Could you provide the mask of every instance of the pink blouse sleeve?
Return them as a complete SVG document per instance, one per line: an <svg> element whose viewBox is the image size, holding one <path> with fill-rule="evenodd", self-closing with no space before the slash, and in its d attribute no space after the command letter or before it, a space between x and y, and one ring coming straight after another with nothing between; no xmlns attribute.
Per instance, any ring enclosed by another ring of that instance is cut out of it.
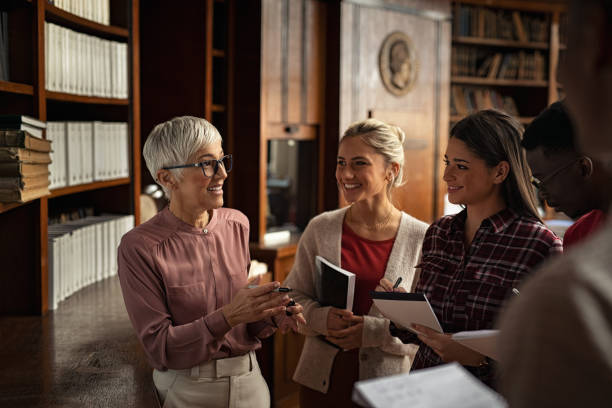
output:
<svg viewBox="0 0 612 408"><path fill-rule="evenodd" d="M124 300L129 317L150 362L156 369L182 369L189 368L203 361L210 360L212 354L218 351L222 344L223 338L231 329L220 308L190 323L179 325L173 324L167 305L161 276L156 272L150 250L138 244L138 238L125 235L118 252L118 272Z"/></svg>

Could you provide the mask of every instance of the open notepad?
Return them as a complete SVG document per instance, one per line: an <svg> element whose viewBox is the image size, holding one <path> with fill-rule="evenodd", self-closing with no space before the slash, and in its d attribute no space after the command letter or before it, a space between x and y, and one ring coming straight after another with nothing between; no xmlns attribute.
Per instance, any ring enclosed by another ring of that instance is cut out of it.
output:
<svg viewBox="0 0 612 408"><path fill-rule="evenodd" d="M428 327L439 332L444 332L434 312L425 295L421 293L383 292L371 292L371 296L375 305L381 313L399 327L413 331L409 326L414 323Z"/></svg>
<svg viewBox="0 0 612 408"><path fill-rule="evenodd" d="M381 292L370 292L375 305L382 314L390 320L397 326L415 332L409 326L414 323L425 326L442 333L443 330L432 308L425 295L421 293ZM477 331L465 331L453 334L452 339L482 354L492 358L498 360L497 346L498 330L479 330Z"/></svg>
<svg viewBox="0 0 612 408"><path fill-rule="evenodd" d="M444 407L465 408L503 408L507 406L506 402L496 393L482 383L457 363L453 363L407 373L357 382L353 389L352 400L363 407L374 408L440 408Z"/></svg>

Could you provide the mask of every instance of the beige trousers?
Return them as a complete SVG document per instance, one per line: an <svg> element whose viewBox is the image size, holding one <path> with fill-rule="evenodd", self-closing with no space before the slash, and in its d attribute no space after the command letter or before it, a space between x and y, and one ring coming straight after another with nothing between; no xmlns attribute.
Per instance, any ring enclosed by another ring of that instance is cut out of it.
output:
<svg viewBox="0 0 612 408"><path fill-rule="evenodd" d="M208 361L190 369L181 370L153 371L153 380L159 396L164 408L208 407L213 408L270 408L270 396L267 384L261 374L254 351L242 356Z"/></svg>

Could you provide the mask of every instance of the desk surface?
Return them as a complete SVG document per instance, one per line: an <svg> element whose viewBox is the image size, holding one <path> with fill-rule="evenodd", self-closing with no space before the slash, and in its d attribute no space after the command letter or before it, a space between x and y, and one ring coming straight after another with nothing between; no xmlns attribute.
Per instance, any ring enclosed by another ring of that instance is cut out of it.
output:
<svg viewBox="0 0 612 408"><path fill-rule="evenodd" d="M145 360L144 354L126 314L118 280L116 276L82 289L61 303L56 311L49 312L45 317L0 317L0 407L93 407L98 406L121 407L153 407L157 405L151 374L152 370Z"/></svg>

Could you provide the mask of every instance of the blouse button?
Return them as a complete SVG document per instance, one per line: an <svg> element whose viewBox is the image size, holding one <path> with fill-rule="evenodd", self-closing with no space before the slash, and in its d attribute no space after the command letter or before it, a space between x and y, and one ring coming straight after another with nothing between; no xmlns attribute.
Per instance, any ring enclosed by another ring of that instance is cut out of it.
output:
<svg viewBox="0 0 612 408"><path fill-rule="evenodd" d="M204 235L208 234L208 229L204 228L206 229L202 229L204 230L202 231Z"/></svg>

